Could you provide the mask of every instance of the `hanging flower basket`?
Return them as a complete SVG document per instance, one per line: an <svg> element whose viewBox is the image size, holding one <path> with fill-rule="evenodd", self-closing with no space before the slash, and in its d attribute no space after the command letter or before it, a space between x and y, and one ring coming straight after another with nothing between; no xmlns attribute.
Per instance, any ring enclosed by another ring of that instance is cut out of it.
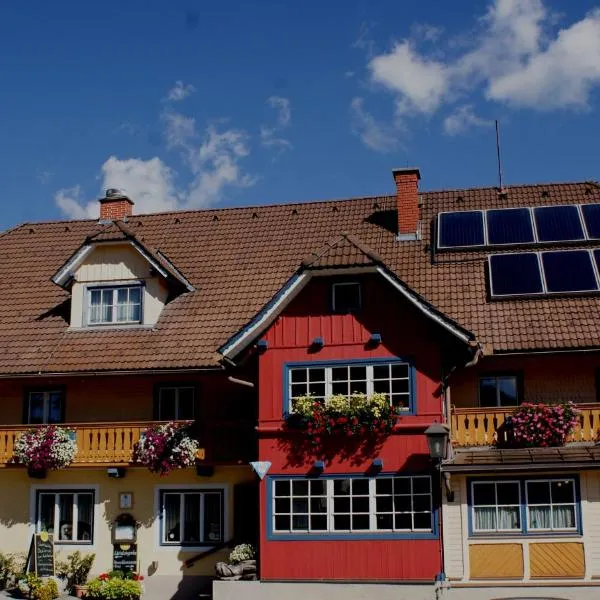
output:
<svg viewBox="0 0 600 600"><path fill-rule="evenodd" d="M54 470L67 467L72 463L77 452L77 447L74 430L50 425L37 428L33 428L21 434L15 441L13 461L26 466L31 477L44 477L47 470Z"/></svg>
<svg viewBox="0 0 600 600"><path fill-rule="evenodd" d="M506 445L514 447L556 447L564 445L568 437L574 430L578 423L579 411L575 409L572 402L553 405L524 403L516 409L512 415L507 419L508 432Z"/></svg>
<svg viewBox="0 0 600 600"><path fill-rule="evenodd" d="M144 465L153 473L157 473L162 476L166 475L172 470L194 466L199 448L198 442L189 436L189 423L178 423L173 421L165 424L156 425L146 429L135 446L134 455L134 460Z"/></svg>
<svg viewBox="0 0 600 600"><path fill-rule="evenodd" d="M340 395L334 395L326 398L324 402L317 400L310 395L295 398L292 403L293 412L287 418L287 427L306 430L307 435L314 440L326 435L341 433L349 436L371 434L386 434L390 433L398 417L396 410L391 404L386 394L376 393L369 396L357 393L350 396Z"/></svg>

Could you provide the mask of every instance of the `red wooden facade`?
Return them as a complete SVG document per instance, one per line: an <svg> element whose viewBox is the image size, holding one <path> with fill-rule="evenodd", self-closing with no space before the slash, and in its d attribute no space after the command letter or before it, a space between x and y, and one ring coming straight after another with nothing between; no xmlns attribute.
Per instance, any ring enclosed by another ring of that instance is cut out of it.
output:
<svg viewBox="0 0 600 600"><path fill-rule="evenodd" d="M383 473L430 473L431 466L424 431L429 424L442 421L442 400L440 391L445 335L440 328L404 299L378 275L362 275L363 309L355 315L332 314L330 306L332 278L315 277L284 311L263 337L268 341L268 349L259 357L259 460L272 462L268 476L261 484L260 500L261 508L261 579L266 580L348 580L432 581L441 570L439 534L431 539L398 539L381 535L374 539L357 539L351 535L344 539L328 540L326 533L318 539L281 540L269 533L269 477L281 475L301 476L308 475L316 459L325 461L324 477L337 474L367 474L374 458L383 458ZM302 434L282 429L284 386L286 363L384 358L406 357L414 364L415 382L415 414L401 417L395 431L375 447L361 445L357 440L350 440L325 450L326 457L311 448ZM372 333L380 333L383 341L377 347L368 343ZM317 337L323 337L324 347L316 352L310 343ZM433 476L434 505L437 482Z"/></svg>

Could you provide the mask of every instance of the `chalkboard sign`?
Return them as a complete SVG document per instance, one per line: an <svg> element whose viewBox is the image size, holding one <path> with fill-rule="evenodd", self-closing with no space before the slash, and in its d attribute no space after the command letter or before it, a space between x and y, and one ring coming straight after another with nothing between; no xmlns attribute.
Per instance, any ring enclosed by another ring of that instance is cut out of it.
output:
<svg viewBox="0 0 600 600"><path fill-rule="evenodd" d="M113 570L128 571L137 571L137 548L136 544L114 544L113 549Z"/></svg>
<svg viewBox="0 0 600 600"><path fill-rule="evenodd" d="M33 564L35 573L41 577L55 576L54 548L53 536L45 532L34 535L33 542Z"/></svg>

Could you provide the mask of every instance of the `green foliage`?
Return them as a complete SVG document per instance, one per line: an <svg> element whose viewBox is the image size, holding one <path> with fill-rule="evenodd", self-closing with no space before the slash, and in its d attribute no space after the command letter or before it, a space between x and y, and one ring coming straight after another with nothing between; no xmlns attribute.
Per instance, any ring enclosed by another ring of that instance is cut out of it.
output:
<svg viewBox="0 0 600 600"><path fill-rule="evenodd" d="M28 573L24 578L19 581L19 589L25 596L31 600L53 600L59 597L58 585L53 578L49 578L46 582L35 573Z"/></svg>
<svg viewBox="0 0 600 600"><path fill-rule="evenodd" d="M23 553L6 554L0 553L0 590L12 587L23 574L26 559L26 555Z"/></svg>
<svg viewBox="0 0 600 600"><path fill-rule="evenodd" d="M88 597L97 600L136 600L140 598L142 593L141 582L130 579L115 578L103 580L97 578L89 582L88 589Z"/></svg>
<svg viewBox="0 0 600 600"><path fill-rule="evenodd" d="M67 556L66 561L57 561L57 576L62 579L66 580L68 590L72 590L75 585L83 585L86 583L95 558L95 554L82 555L80 551L76 551Z"/></svg>

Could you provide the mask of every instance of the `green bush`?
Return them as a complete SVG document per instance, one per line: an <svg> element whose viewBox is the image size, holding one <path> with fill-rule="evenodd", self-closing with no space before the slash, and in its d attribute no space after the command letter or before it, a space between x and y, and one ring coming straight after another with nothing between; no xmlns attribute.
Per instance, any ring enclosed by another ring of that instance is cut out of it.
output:
<svg viewBox="0 0 600 600"><path fill-rule="evenodd" d="M14 571L14 559L12 555L6 555L0 552L0 590L5 589L9 584L13 575Z"/></svg>
<svg viewBox="0 0 600 600"><path fill-rule="evenodd" d="M22 594L31 600L53 600L59 597L58 585L54 579L50 578L44 583L41 577L40 577L34 573L28 573L24 578L19 581L19 589Z"/></svg>
<svg viewBox="0 0 600 600"><path fill-rule="evenodd" d="M143 590L140 576L132 574L131 578L125 578L124 574L120 572L112 572L109 574L103 574L89 582L87 596L93 600L137 600L141 597Z"/></svg>
<svg viewBox="0 0 600 600"><path fill-rule="evenodd" d="M67 556L66 561L57 561L56 566L57 576L62 579L66 580L66 584L67 590L71 591L75 585L85 585L95 558L95 554L82 555L80 551L76 551Z"/></svg>

